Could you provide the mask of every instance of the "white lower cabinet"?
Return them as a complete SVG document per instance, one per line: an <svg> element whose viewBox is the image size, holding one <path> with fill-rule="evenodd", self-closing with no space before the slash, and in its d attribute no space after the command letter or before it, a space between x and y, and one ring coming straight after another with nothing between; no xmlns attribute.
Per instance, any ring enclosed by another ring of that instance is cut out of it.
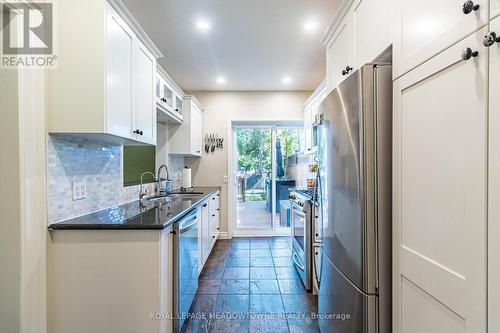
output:
<svg viewBox="0 0 500 333"><path fill-rule="evenodd" d="M216 192L203 202L202 202L200 207L201 213L201 225L198 236L200 249L199 254L199 273L202 270L205 263L208 258L215 243L219 235L219 205L220 191L216 191Z"/></svg>
<svg viewBox="0 0 500 333"><path fill-rule="evenodd" d="M489 170L489 216L488 233L489 237L488 246L488 268L489 276L488 295L488 306L489 332L497 332L500 327L500 218L500 98L498 94L500 87L500 43L495 43L489 47L490 56L489 97ZM490 31L500 35L500 18L497 18L490 23Z"/></svg>
<svg viewBox="0 0 500 333"><path fill-rule="evenodd" d="M172 225L160 231L156 230L59 230L51 231L51 304L50 332L56 333L121 332L161 333L172 332L172 321L159 319L155 316L172 313L173 249Z"/></svg>
<svg viewBox="0 0 500 333"><path fill-rule="evenodd" d="M446 333L486 333L487 210L486 203L487 193L488 111L487 106L488 52L481 42L487 29L483 29L456 44L395 81L394 90L394 245L393 308L394 332L407 333L427 332ZM462 53L470 47L471 58L465 61L461 59ZM496 61L492 66L499 66Z"/></svg>

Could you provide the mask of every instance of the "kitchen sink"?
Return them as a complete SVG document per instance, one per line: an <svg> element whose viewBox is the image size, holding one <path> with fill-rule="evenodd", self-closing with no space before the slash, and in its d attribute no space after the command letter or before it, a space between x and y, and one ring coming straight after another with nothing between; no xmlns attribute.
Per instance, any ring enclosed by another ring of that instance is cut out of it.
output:
<svg viewBox="0 0 500 333"><path fill-rule="evenodd" d="M203 194L204 193L198 192L188 192L184 193L176 192L175 193L171 193L162 195L157 195L146 198L145 197L145 201L152 202L166 202L172 200L179 199L184 200L188 200L196 198Z"/></svg>

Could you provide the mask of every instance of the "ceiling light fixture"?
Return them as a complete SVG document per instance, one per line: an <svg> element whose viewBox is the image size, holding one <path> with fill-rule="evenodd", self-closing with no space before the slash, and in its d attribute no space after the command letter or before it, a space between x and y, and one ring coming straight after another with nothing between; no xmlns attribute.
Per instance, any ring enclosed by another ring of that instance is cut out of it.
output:
<svg viewBox="0 0 500 333"><path fill-rule="evenodd" d="M303 24L303 28L305 32L310 33L314 32L317 30L318 26L318 22L313 20L309 20L311 21L307 21Z"/></svg>
<svg viewBox="0 0 500 333"><path fill-rule="evenodd" d="M210 30L210 26L211 27L209 22L204 20L200 20L196 22L196 26L199 31L204 32L208 32Z"/></svg>
<svg viewBox="0 0 500 333"><path fill-rule="evenodd" d="M292 80L290 77L286 76L282 79L282 82L285 84L290 84Z"/></svg>
<svg viewBox="0 0 500 333"><path fill-rule="evenodd" d="M227 80L223 77L221 76L217 78L216 81L218 84L224 84L226 81Z"/></svg>

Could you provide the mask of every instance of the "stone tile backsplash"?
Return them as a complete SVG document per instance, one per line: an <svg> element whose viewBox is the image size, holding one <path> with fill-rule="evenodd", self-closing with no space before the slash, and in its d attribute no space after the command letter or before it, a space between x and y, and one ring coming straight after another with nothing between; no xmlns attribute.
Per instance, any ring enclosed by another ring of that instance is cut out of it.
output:
<svg viewBox="0 0 500 333"><path fill-rule="evenodd" d="M120 146L95 143L61 136L48 136L48 219L51 223L86 214L117 205L137 200L140 186L131 186L123 187L122 180L122 150ZM183 162L183 158L178 156L171 156L167 162L171 176L174 181L174 188L180 187ZM85 199L72 201L72 183L76 181L85 181L87 188L87 195ZM148 184L151 190L154 184Z"/></svg>

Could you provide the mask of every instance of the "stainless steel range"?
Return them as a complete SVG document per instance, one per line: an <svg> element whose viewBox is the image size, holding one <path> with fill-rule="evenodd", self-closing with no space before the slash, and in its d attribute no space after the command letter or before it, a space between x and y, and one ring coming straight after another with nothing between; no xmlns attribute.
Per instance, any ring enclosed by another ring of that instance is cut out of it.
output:
<svg viewBox="0 0 500 333"><path fill-rule="evenodd" d="M306 189L293 189L290 194L291 208L292 251L292 259L306 289L315 292L313 280L313 258L312 254L313 248L313 219L314 207L313 203L314 191Z"/></svg>

